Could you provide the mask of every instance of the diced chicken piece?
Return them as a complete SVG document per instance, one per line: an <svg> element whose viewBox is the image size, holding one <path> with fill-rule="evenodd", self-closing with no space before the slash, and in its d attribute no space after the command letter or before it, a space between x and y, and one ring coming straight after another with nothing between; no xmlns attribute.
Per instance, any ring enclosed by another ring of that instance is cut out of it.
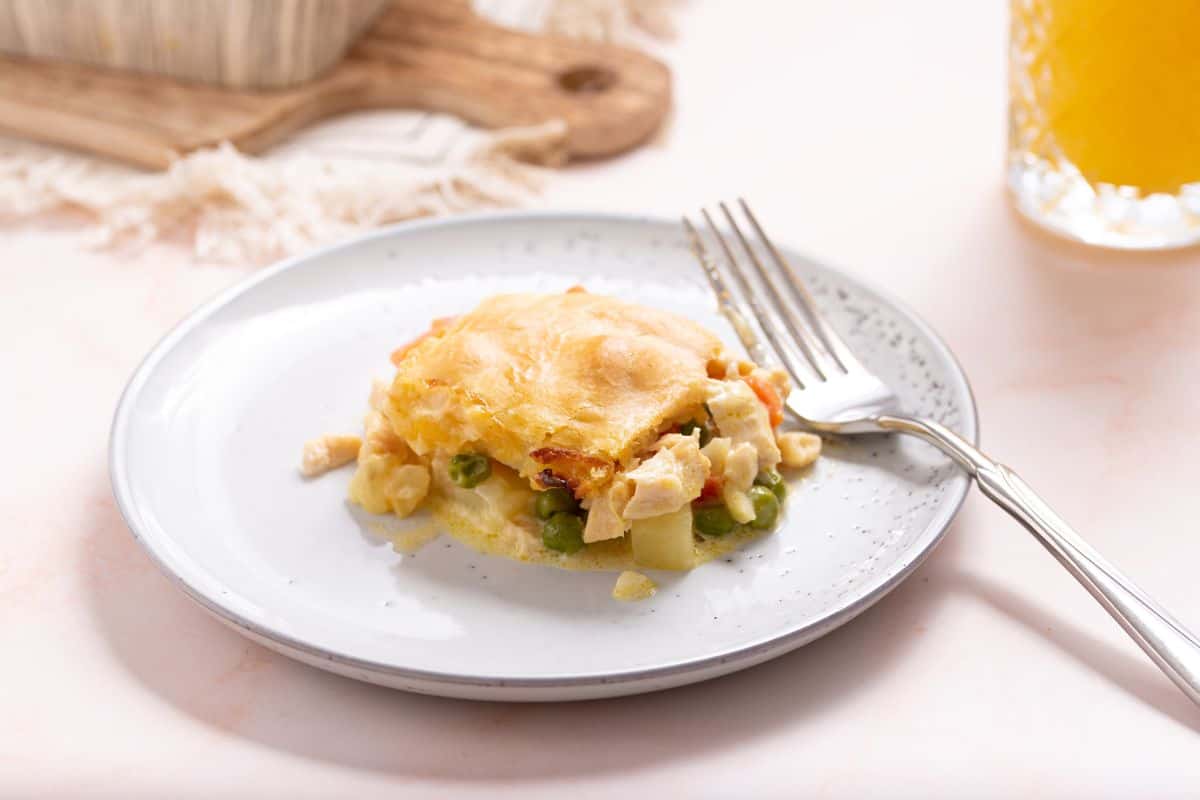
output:
<svg viewBox="0 0 1200 800"><path fill-rule="evenodd" d="M710 462L710 475L715 476L723 475L727 458L731 448L731 441L728 437L718 436L711 439L708 444L701 448L701 452Z"/></svg>
<svg viewBox="0 0 1200 800"><path fill-rule="evenodd" d="M614 599L628 602L647 599L656 593L657 586L653 580L640 573L626 570L620 573L611 593Z"/></svg>
<svg viewBox="0 0 1200 800"><path fill-rule="evenodd" d="M300 473L306 477L312 478L352 462L358 457L362 443L360 437L345 435L326 435L306 442L303 447Z"/></svg>
<svg viewBox="0 0 1200 800"><path fill-rule="evenodd" d="M392 453L376 453L360 458L358 468L351 481L349 492L350 499L360 505L369 512L379 514L391 512L402 518L411 514L424 499L428 492L430 484L429 470L423 465L405 463L400 456Z"/></svg>
<svg viewBox="0 0 1200 800"><path fill-rule="evenodd" d="M739 523L747 523L754 519L755 515L753 505L748 493L758 472L758 454L751 444L744 442L733 446L726 457L723 472L724 481L723 492L723 499L732 517Z"/></svg>
<svg viewBox="0 0 1200 800"><path fill-rule="evenodd" d="M628 481L620 478L585 505L589 509L583 537L585 543L617 538L624 535L629 526L623 515L625 509L629 502L632 490Z"/></svg>
<svg viewBox="0 0 1200 800"><path fill-rule="evenodd" d="M379 378L374 378L372 382L371 388L368 400L369 408L378 411L383 411L387 403L389 390L389 386L387 382Z"/></svg>
<svg viewBox="0 0 1200 800"><path fill-rule="evenodd" d="M367 413L364 423L364 435L362 451L362 455L394 453L401 456L404 461L412 461L412 452L405 442L397 435L383 413L377 410L372 410Z"/></svg>
<svg viewBox="0 0 1200 800"><path fill-rule="evenodd" d="M722 475L726 484L734 487L742 491L748 491L752 485L758 471L757 462L757 454L753 446L744 442L732 446L726 458Z"/></svg>
<svg viewBox="0 0 1200 800"><path fill-rule="evenodd" d="M657 452L625 475L635 486L631 499L623 512L624 519L633 520L663 515L677 510L699 496L709 474L710 462L699 450L699 432L695 431L691 436L668 434L658 439Z"/></svg>
<svg viewBox="0 0 1200 800"><path fill-rule="evenodd" d="M364 431L360 449L358 453L360 462L370 455L387 454L396 454L405 464L415 461L414 455L406 443L395 432L383 412L387 402L388 385L383 381L376 378L373 382L369 400L370 409L364 419Z"/></svg>
<svg viewBox="0 0 1200 800"><path fill-rule="evenodd" d="M781 457L770 422L769 413L748 384L741 380L710 381L707 405L721 436L731 439L734 445L741 443L751 444L755 448L758 458L758 467L762 469L775 468Z"/></svg>
<svg viewBox="0 0 1200 800"><path fill-rule="evenodd" d="M423 465L404 465L390 473L383 489L394 512L399 517L408 516L417 508L427 495L430 484L429 470Z"/></svg>
<svg viewBox="0 0 1200 800"><path fill-rule="evenodd" d="M791 468L802 468L811 465L820 455L822 444L820 437L814 434L805 432L788 432L778 434L777 439L782 458L783 466Z"/></svg>

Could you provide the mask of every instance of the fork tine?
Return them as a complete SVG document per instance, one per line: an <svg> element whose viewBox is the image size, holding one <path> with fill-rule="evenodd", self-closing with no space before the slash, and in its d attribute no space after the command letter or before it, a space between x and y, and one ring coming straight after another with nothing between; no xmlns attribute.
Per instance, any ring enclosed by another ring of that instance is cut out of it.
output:
<svg viewBox="0 0 1200 800"><path fill-rule="evenodd" d="M764 334L770 345L775 361L786 368L795 382L802 388L813 385L825 379L815 364L795 344L790 337L781 334L787 329L774 308L761 302L761 293L755 291L747 279L745 268L741 265L725 237L721 232L706 209L700 209L712 235L717 241L725 256L725 261L740 291L740 300L750 307L752 317L758 324L758 329Z"/></svg>
<svg viewBox="0 0 1200 800"><path fill-rule="evenodd" d="M832 357L829 351L813 331L803 315L793 310L787 302L787 296L778 286L774 276L766 269L725 203L721 202L719 206L730 226L739 240L767 291L765 293L767 302L785 324L794 339L798 340L808 359L823 380L827 380L835 376L842 368L840 363Z"/></svg>
<svg viewBox="0 0 1200 800"><path fill-rule="evenodd" d="M862 373L867 372L838 333L831 327L817 308L815 302L797 273L778 251L743 198L739 197L737 202L771 255L774 262L786 277L785 283L789 286L796 301L801 305L826 346L847 373L855 371Z"/></svg>
<svg viewBox="0 0 1200 800"><path fill-rule="evenodd" d="M691 241L692 249L700 262L718 303L719 310L728 319L746 350L756 362L761 363L769 359L770 353L765 347L747 320L747 315L739 308L740 304L735 295L730 292L716 263L711 259L699 233L687 216L682 216L682 222Z"/></svg>
<svg viewBox="0 0 1200 800"><path fill-rule="evenodd" d="M789 372L793 380L800 388L815 383L817 379L809 368L802 366L798 369L783 356L773 342L764 342L757 331L762 329L760 318L737 294L730 290L716 261L710 255L701 235L688 218L683 216L683 225L691 240L692 248L701 264L716 298L720 310L729 321L752 359L757 363L764 365L774 363L784 366ZM723 240L718 236L718 241L724 246Z"/></svg>

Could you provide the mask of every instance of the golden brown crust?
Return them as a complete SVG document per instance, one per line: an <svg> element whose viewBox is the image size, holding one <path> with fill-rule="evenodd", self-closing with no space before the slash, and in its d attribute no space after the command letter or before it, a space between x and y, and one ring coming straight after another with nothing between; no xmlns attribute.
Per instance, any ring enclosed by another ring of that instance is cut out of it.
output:
<svg viewBox="0 0 1200 800"><path fill-rule="evenodd" d="M575 292L551 295L525 294L488 297L479 307L417 342L399 359L386 413L397 433L419 453L477 449L514 468L529 480L548 469L578 485L582 494L599 485L657 439L662 429L693 414L704 402L709 361L723 357L721 341L700 326L674 314L599 295Z"/></svg>
<svg viewBox="0 0 1200 800"><path fill-rule="evenodd" d="M575 450L551 446L538 448L528 453L531 459L544 467L535 480L542 489L560 485L570 489L579 496L590 494L593 488L606 484L616 470L616 463Z"/></svg>

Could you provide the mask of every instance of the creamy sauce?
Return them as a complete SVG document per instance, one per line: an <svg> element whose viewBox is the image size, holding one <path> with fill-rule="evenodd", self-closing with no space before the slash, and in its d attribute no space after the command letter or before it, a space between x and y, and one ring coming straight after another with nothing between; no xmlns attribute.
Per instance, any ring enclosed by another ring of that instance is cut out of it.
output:
<svg viewBox="0 0 1200 800"><path fill-rule="evenodd" d="M533 520L516 523L500 519L492 514L480 514L477 508L463 506L438 492L428 499L435 519L455 538L480 553L502 556L523 562L542 564L565 569L611 571L636 569L629 537L591 543L575 554L558 553L542 547ZM745 528L720 538L696 537L696 566L727 554L760 537L764 532Z"/></svg>
<svg viewBox="0 0 1200 800"><path fill-rule="evenodd" d="M404 554L413 554L440 535L442 529L433 521L426 521L416 528L397 533L390 537L393 548L396 552Z"/></svg>
<svg viewBox="0 0 1200 800"><path fill-rule="evenodd" d="M401 527L392 522L369 521L366 526L371 534L390 541L394 551L404 554L413 554L442 534L442 528L433 520L414 521L410 518L403 522Z"/></svg>

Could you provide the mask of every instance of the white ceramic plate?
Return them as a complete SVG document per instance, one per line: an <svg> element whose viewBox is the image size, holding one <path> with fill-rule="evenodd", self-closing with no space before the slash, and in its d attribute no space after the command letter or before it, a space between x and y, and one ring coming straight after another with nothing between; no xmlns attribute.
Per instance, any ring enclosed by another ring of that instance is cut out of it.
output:
<svg viewBox="0 0 1200 800"><path fill-rule="evenodd" d="M403 225L267 269L201 308L160 342L133 376L116 412L111 443L111 475L117 502L135 536L166 573L205 608L244 634L289 656L347 676L411 691L468 698L515 700L585 699L642 692L703 680L762 662L825 634L871 605L911 572L942 536L969 488L963 473L918 441L882 438L833 444L809 476L793 481L786 518L776 531L731 556L685 574L651 573L661 588L651 600L627 604L610 599L614 574L570 572L479 555L445 535L410 556L397 553L344 500L350 469L306 483L296 472L302 441L325 432L358 432L372 376L388 376L390 350L424 330L433 317L456 314L499 290L562 290L576 283L688 315L735 343L676 224L622 216L502 214ZM820 301L868 365L890 381L911 411L934 416L974 440L977 423L968 383L947 348L911 313L845 275L790 254Z"/></svg>

